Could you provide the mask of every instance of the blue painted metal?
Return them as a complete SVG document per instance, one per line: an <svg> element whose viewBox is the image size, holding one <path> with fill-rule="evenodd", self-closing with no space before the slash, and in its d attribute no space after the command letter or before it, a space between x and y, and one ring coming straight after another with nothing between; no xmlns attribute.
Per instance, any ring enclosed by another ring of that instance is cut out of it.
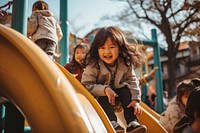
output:
<svg viewBox="0 0 200 133"><path fill-rule="evenodd" d="M146 84L142 84L142 101L145 101L146 100L147 92L148 94L147 85ZM146 73L146 68L144 64L142 67L142 71L143 77Z"/></svg>
<svg viewBox="0 0 200 133"><path fill-rule="evenodd" d="M59 50L60 48L61 57L59 63L63 66L67 63L69 62L69 47L68 49L69 45L68 47L69 43L68 24L69 26L68 21L68 0L60 0L60 14L61 28L63 33L63 37L60 42L60 46Z"/></svg>
<svg viewBox="0 0 200 133"><path fill-rule="evenodd" d="M28 5L27 7L28 1L26 0L13 0L13 5L12 18L12 22L11 27L16 30L20 32L21 33L26 36L27 30L27 9Z"/></svg>
<svg viewBox="0 0 200 133"><path fill-rule="evenodd" d="M1 117L0 122L1 123L0 126L0 132L3 133L4 132L4 128L5 118L4 120L5 114L5 106L2 104L0 104Z"/></svg>
<svg viewBox="0 0 200 133"><path fill-rule="evenodd" d="M160 56L160 50L159 45L157 40L157 36L156 29L152 29L151 32L152 36L152 40L154 41L153 47L154 55L154 67L158 67L158 68L155 72L156 82L156 86L157 102L157 111L158 113L162 113L164 111L163 96L163 90L162 75L161 67Z"/></svg>
<svg viewBox="0 0 200 133"><path fill-rule="evenodd" d="M5 133L23 133L24 131L24 118L23 116L20 112L14 105L10 103L6 103L5 105L6 109L5 114L5 127L4 129Z"/></svg>
<svg viewBox="0 0 200 133"><path fill-rule="evenodd" d="M160 48L157 40L157 36L156 29L152 29L151 32L152 36L152 40L143 40L130 38L126 39L129 41L133 41L138 40L136 41L140 42L145 45L149 45L149 46L153 47L154 59L154 68L157 67L158 67L158 70L155 71L156 83L156 90L157 96L156 100L157 99L156 103L157 105L156 110L158 113L162 113L164 111L163 96L163 90L162 75L161 70L160 53Z"/></svg>
<svg viewBox="0 0 200 133"><path fill-rule="evenodd" d="M89 41L91 44L94 39L94 35L92 34L93 35L89 35Z"/></svg>

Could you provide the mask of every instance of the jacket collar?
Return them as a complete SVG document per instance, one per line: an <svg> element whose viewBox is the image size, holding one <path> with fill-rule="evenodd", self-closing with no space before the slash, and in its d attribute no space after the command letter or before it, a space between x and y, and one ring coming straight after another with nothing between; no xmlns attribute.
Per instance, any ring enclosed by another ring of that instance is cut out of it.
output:
<svg viewBox="0 0 200 133"><path fill-rule="evenodd" d="M128 68L125 64L122 58L120 57L118 58L116 64L117 62L117 71L121 72L125 72L128 71ZM109 73L109 71L106 67L104 63L100 58L98 62L99 62L99 67L100 65L101 72L103 75ZM119 68L121 69L118 69Z"/></svg>

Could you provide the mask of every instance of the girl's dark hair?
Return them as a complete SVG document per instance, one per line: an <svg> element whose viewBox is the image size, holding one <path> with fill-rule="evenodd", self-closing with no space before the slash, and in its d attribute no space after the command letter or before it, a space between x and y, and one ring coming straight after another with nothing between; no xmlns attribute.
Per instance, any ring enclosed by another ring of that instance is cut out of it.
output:
<svg viewBox="0 0 200 133"><path fill-rule="evenodd" d="M96 64L97 66L99 57L98 52L99 47L103 46L107 39L108 38L110 37L113 43L119 46L119 55L124 61L127 66L131 66L131 64L133 64L135 68L136 68L142 65L144 61L145 57L144 53L141 51L139 51L135 44L132 44L128 42L127 41L124 35L124 34L118 27L110 26L111 27L106 27L100 28L96 34L92 43L90 47L90 49L86 57L85 63L86 65L92 62L95 66Z"/></svg>
<svg viewBox="0 0 200 133"><path fill-rule="evenodd" d="M192 79L195 83L199 83L195 85L197 85L197 87L196 87L191 91L187 100L186 106L185 108L185 112L186 116L185 116L175 125L173 131L174 129L173 133L182 133L185 128L188 125L185 123L189 123L192 124L195 119L200 119L200 89L199 82L200 80L198 78Z"/></svg>
<svg viewBox="0 0 200 133"><path fill-rule="evenodd" d="M33 5L32 8L32 12L34 9L43 10L49 10L49 7L47 3L43 1L39 0L40 1L36 1Z"/></svg>
<svg viewBox="0 0 200 133"><path fill-rule="evenodd" d="M200 79L198 78L194 78L190 80L194 83L195 86L200 86Z"/></svg>
<svg viewBox="0 0 200 133"><path fill-rule="evenodd" d="M76 49L80 48L81 49L85 49L87 53L88 49L88 46L85 44L81 43L81 44L76 45L74 48L72 59L70 62L71 64L71 68L69 69L74 69L75 67L73 66L78 66L83 67L81 66L80 65L75 59L75 55Z"/></svg>
<svg viewBox="0 0 200 133"><path fill-rule="evenodd" d="M190 92L196 87L200 85L200 79L196 78L192 78L194 79L190 79L184 80L178 84L177 89L177 102L180 102L180 104L182 100L181 99L183 95L189 95Z"/></svg>
<svg viewBox="0 0 200 133"><path fill-rule="evenodd" d="M187 115L192 122L194 119L194 115L195 111L197 113L197 117L200 118L200 86L197 87L193 90L191 92L188 98L185 110L186 115Z"/></svg>

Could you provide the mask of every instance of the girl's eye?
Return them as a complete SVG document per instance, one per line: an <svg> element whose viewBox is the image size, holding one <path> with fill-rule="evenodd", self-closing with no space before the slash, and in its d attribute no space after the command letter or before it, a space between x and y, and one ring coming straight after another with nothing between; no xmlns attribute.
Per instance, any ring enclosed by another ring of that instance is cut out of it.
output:
<svg viewBox="0 0 200 133"><path fill-rule="evenodd" d="M111 46L109 47L111 48L115 48L117 46L113 45Z"/></svg>
<svg viewBox="0 0 200 133"><path fill-rule="evenodd" d="M99 47L99 49L105 49L105 47Z"/></svg>

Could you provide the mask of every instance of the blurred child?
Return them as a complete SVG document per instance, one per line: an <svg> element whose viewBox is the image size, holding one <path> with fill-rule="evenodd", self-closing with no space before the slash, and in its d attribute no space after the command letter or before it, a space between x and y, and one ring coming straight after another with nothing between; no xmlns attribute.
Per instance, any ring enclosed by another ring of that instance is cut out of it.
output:
<svg viewBox="0 0 200 133"><path fill-rule="evenodd" d="M77 44L79 45L75 46L72 59L69 64L68 62L64 67L72 74L81 82L81 79L83 71L84 65L83 66L83 61L88 50L88 46L85 44Z"/></svg>
<svg viewBox="0 0 200 133"><path fill-rule="evenodd" d="M200 86L199 86L195 88L190 94L188 98L185 110L186 117L185 115L175 126L174 129L174 133L200 133Z"/></svg>
<svg viewBox="0 0 200 133"><path fill-rule="evenodd" d="M165 112L162 113L160 117L160 124L170 133L172 133L175 125L180 119L184 117L185 113L185 106L189 95L192 90L194 90L195 87L200 85L200 79L194 78L196 79L191 79L185 80L179 83L177 87L177 95L170 101L168 106Z"/></svg>
<svg viewBox="0 0 200 133"><path fill-rule="evenodd" d="M60 27L59 24L54 17L53 13L50 11L47 3L43 1L38 1L34 3L32 7L32 14L29 19L28 22L27 36L34 42L43 50L48 54L51 59L53 59L53 55L55 54L56 48L63 35Z"/></svg>
<svg viewBox="0 0 200 133"><path fill-rule="evenodd" d="M131 133L135 132L142 133L146 133L146 127L139 124L136 115L142 115L142 109L139 104L141 100L141 91L139 87L139 82L137 78L133 69L141 65L144 61L144 55L137 49L136 45L128 43L123 33L118 27L110 27L100 28L95 36L94 40L91 45L85 61L87 66L83 73L82 78L82 83L88 90L97 100L105 112L111 122L113 127L117 133L124 133L124 129L117 123L117 118L114 111L114 106L116 101L120 101L124 111L124 115L127 125L126 132Z"/></svg>
<svg viewBox="0 0 200 133"><path fill-rule="evenodd" d="M166 91L163 92L163 98L164 108L166 111L166 107L167 108L169 103L168 92Z"/></svg>

